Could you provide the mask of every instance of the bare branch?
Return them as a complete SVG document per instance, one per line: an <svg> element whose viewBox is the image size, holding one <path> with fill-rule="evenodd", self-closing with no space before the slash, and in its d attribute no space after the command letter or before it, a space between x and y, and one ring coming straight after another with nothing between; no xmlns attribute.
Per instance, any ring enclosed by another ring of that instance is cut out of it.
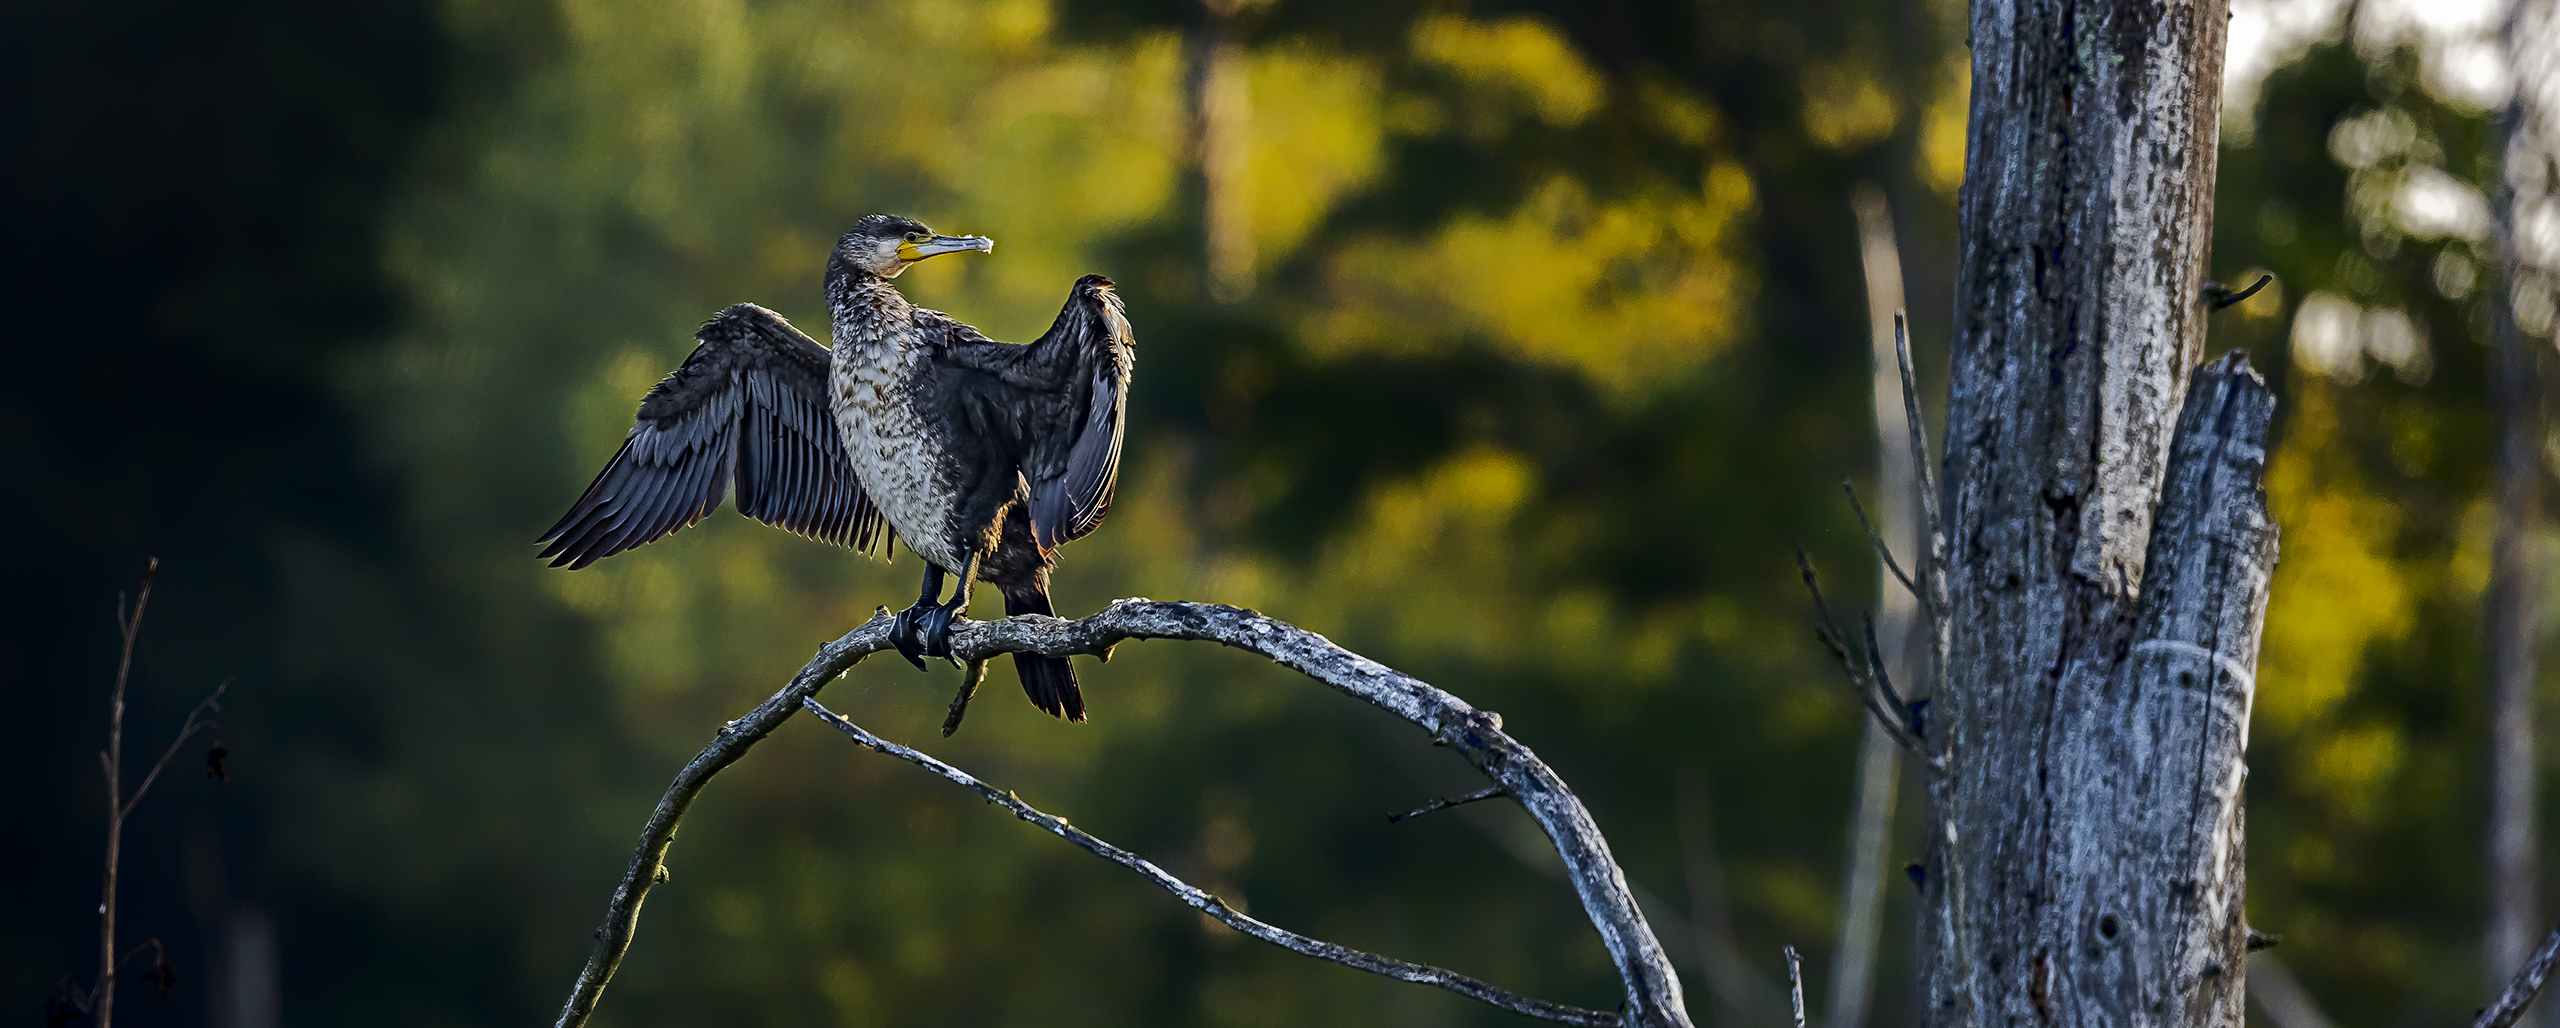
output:
<svg viewBox="0 0 2560 1028"><path fill-rule="evenodd" d="M90 1002L101 1028L111 1028L113 1018L114 984L119 964L114 953L122 828L130 806L123 801L121 759L125 699L137 636L156 578L158 559L149 558L132 608L128 614L119 595L117 619L121 636L121 650L111 698L108 748L100 754L105 781L108 819L100 913L100 972L91 989Z"/></svg>
<svg viewBox="0 0 2560 1028"><path fill-rule="evenodd" d="M1474 708L1447 692L1336 646L1322 636L1249 610L1222 604L1120 600L1095 615L1072 621L1035 614L989 622L959 621L952 630L952 655L963 662L981 662L999 654L1100 655L1128 638L1211 641L1253 652L1415 724L1475 765L1524 808L1549 836L1626 989L1623 1023L1651 1028L1689 1028L1679 981L1587 808L1534 753L1502 732L1499 715ZM597 934L598 943L557 1023L560 1028L575 1028L586 1021L630 944L641 900L656 877L678 821L707 781L799 709L801 702L870 653L890 648L892 617L884 612L823 648L793 681L746 716L732 722L680 772L654 811Z"/></svg>
<svg viewBox="0 0 2560 1028"><path fill-rule="evenodd" d="M1789 974L1791 1009L1795 1028L1807 1028L1800 954L1791 944L1782 947Z"/></svg>
<svg viewBox="0 0 2560 1028"><path fill-rule="evenodd" d="M998 790L962 770L919 751L884 740L821 705L814 697L803 697L802 706L861 745L924 768L1012 812L1016 816L1109 861L1131 869L1203 913L1244 934L1297 953L1401 981L1436 986L1512 1012L1569 1024L1611 1028L1621 1023L1616 1014L1525 997L1455 972L1369 953L1281 929L1237 911L1217 897L1188 884L1141 857L1070 825L1065 818L1044 814L1007 790Z"/></svg>
<svg viewBox="0 0 2560 1028"><path fill-rule="evenodd" d="M2517 1021L2545 984L2556 962L2560 962L2560 930L2554 930L2513 977L2499 996L2473 1023L2473 1028L2509 1028Z"/></svg>
<svg viewBox="0 0 2560 1028"><path fill-rule="evenodd" d="M948 738L954 734L964 718L966 711L976 692L985 678L987 662L983 660L976 660L968 663L963 670L963 681L950 704L946 720L941 729L942 736Z"/></svg>
<svg viewBox="0 0 2560 1028"><path fill-rule="evenodd" d="M203 716L209 712L220 713L218 700L227 690L231 680L227 679L189 711L178 733L154 764L144 780L124 802L118 814L119 818L127 817L151 787L170 761L183 745L198 733L218 727L217 723Z"/></svg>
<svg viewBox="0 0 2560 1028"><path fill-rule="evenodd" d="M2262 290L2273 281L2273 274L2262 274L2258 280L2244 289L2235 291L2216 282L2207 282L2203 292L2209 310L2218 311L2244 302Z"/></svg>
<svg viewBox="0 0 2560 1028"><path fill-rule="evenodd" d="M1889 707L1899 715L1906 725L1911 725L1909 708L1901 693L1893 685L1876 633L1873 616L1862 615L1861 620L1865 637L1867 664L1877 690ZM1920 734L1916 725L1912 725L1914 735Z"/></svg>
<svg viewBox="0 0 2560 1028"><path fill-rule="evenodd" d="M156 937L134 947L118 960L116 966L119 971L135 957L147 950L155 954L155 963L166 963L166 951L161 941Z"/></svg>
<svg viewBox="0 0 2560 1028"><path fill-rule="evenodd" d="M587 1021L632 941L641 904L648 890L664 878L664 858L679 821L711 776L730 765L799 709L799 699L814 693L871 653L893 648L887 636L895 618L884 610L841 638L822 646L815 657L790 683L746 715L726 723L717 735L679 771L646 822L641 840L608 905L605 921L595 932L596 945L556 1023L559 1028L574 1028Z"/></svg>
<svg viewBox="0 0 2560 1028"><path fill-rule="evenodd" d="M1872 672L1877 663L1870 657L1861 657L1839 627L1822 595L1808 554L1799 547L1797 555L1804 582L1816 607L1818 636L1839 660L1855 696L1904 749L1933 769L1943 768L1943 761L1927 747L1910 723L1911 711L1901 706L1888 687L1878 681Z"/></svg>
<svg viewBox="0 0 2560 1028"><path fill-rule="evenodd" d="M1927 454L1927 429L1918 398L1916 379L1909 346L1906 314L1898 310L1894 316L1895 348L1919 500L1922 553L1915 561L1923 618L1942 633L1946 615L1945 550L1944 522L1940 508L1940 487Z"/></svg>
<svg viewBox="0 0 2560 1028"><path fill-rule="evenodd" d="M1844 478L1841 486L1855 515L1886 569L1908 590L1917 598L1921 595L1919 587L1910 576L1906 574L1894 557L1888 544L1871 521L1851 482Z"/></svg>
<svg viewBox="0 0 2560 1028"><path fill-rule="evenodd" d="M1499 785L1460 796L1435 799L1409 812L1387 815L1388 823L1395 823L1446 808L1507 795Z"/></svg>

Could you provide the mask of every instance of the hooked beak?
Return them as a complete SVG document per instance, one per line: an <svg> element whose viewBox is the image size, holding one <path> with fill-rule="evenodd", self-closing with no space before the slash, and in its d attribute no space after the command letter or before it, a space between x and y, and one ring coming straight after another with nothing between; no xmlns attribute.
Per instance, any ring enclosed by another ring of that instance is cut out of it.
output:
<svg viewBox="0 0 2560 1028"><path fill-rule="evenodd" d="M916 261L943 254L961 252L992 252L993 242L991 238L980 236L946 236L938 235L922 242L902 243L898 248L898 256L904 261Z"/></svg>

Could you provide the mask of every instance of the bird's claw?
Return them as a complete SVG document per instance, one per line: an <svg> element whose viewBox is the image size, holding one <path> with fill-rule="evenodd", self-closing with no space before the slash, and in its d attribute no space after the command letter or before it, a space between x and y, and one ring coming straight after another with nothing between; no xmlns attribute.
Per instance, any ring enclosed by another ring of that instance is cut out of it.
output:
<svg viewBox="0 0 2560 1028"><path fill-rule="evenodd" d="M897 652L920 671L929 670L922 657L927 651L919 639L920 623L940 608L920 603L898 613L891 628L890 639Z"/></svg>
<svg viewBox="0 0 2560 1028"><path fill-rule="evenodd" d="M956 604L928 608L920 615L918 621L923 655L951 660L955 666L960 666L951 649L950 638L953 624L959 613Z"/></svg>

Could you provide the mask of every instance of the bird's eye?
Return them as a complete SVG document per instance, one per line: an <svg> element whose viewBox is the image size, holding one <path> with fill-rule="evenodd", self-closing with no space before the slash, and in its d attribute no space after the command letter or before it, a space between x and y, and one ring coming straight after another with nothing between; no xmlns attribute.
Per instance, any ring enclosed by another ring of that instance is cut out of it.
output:
<svg viewBox="0 0 2560 1028"><path fill-rule="evenodd" d="M926 241L930 238L930 234L923 232L907 232L905 236L906 241L920 243Z"/></svg>

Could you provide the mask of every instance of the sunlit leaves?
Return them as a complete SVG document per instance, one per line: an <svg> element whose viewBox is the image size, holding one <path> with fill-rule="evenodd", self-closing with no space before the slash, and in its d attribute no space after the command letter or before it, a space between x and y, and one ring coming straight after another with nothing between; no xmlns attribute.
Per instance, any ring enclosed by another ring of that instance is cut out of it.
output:
<svg viewBox="0 0 2560 1028"><path fill-rule="evenodd" d="M2394 504L2376 495L2340 461L2322 459L2325 451L2340 444L2335 401L2324 386L2296 391L2284 446L2271 458L2267 488L2272 512L2283 529L2285 550L2272 587L2285 600L2271 604L2261 657L2261 688L2255 706L2259 722L2279 735L2312 727L2344 701L2373 648L2406 639L2416 604L2409 578L2422 572L2395 559L2404 520Z"/></svg>
<svg viewBox="0 0 2560 1028"><path fill-rule="evenodd" d="M454 128L456 156L420 181L395 227L395 269L419 301L410 331L367 384L434 558L492 591L519 590L581 620L609 700L594 729L671 763L851 622L914 596L917 562L878 563L717 512L703 524L575 573L535 568L526 544L614 450L643 391L683 356L703 316L742 299L773 306L823 338L818 269L844 224L877 209L998 240L993 255L938 258L899 279L906 294L1011 340L1041 332L1075 275L1100 271L1121 281L1141 341L1133 436L1110 522L1065 552L1056 593L1069 614L1120 596L1196 597L1257 606L1484 699L1544 706L1560 753L1582 744L1575 730L1696 706L1700 653L1763 669L1811 658L1810 647L1766 646L1788 578L1706 581L1705 525L1761 517L1756 508L1686 513L1656 553L1636 555L1620 522L1654 493L1699 505L1721 449L1703 409L1679 408L1752 331L1759 187L1736 153L1735 118L1672 70L1608 71L1555 18L1410 11L1370 46L1293 28L1213 34L1189 24L1071 35L1070 13L1037 0L561 2L556 24L455 0L455 23L493 52L524 53L516 82ZM796 1021L957 1020L1128 1023L1133 1009L1331 1024L1353 1015L1429 1022L1451 1007L1257 962L1026 832L884 779L835 743L784 732L727 775L689 820L670 887L615 990L633 1021L720 1022L725 998ZM1614 980L1597 946L1577 935L1557 964L1515 942L1579 928L1569 894L1472 899L1458 937L1402 906L1398 882L1452 888L1519 871L1501 849L1460 873L1403 868L1417 857L1340 812L1407 802L1414 773L1356 774L1371 726L1303 682L1211 653L1133 644L1106 668L1082 663L1096 720L1071 729L1028 713L999 665L951 750L995 781L1049 792L1080 819L1135 828L1130 844L1230 886L1233 899L1360 942L1420 937L1421 952L1524 987ZM898 666L860 666L830 692L893 735L928 739L953 681ZM1760 689L1722 724L1770 724L1778 745L1811 746L1848 724L1830 693ZM1818 920L1828 876L1737 856L1768 882L1740 916ZM1395 402L1409 438L1336 405L1380 361L1385 375L1443 395ZM577 833L577 845L616 853L662 774L652 769ZM1326 509L1298 544L1270 539L1310 491ZM1662 451L1664 466L1570 450L1615 439ZM1220 5L1244 22L1290 14L1281 6ZM1485 432L1482 411L1517 397L1510 424ZM1267 435L1260 413L1283 403L1295 420Z"/></svg>
<svg viewBox="0 0 2560 1028"><path fill-rule="evenodd" d="M1515 17L1492 21L1477 21L1441 14L1419 20L1413 29L1413 52L1423 64L1442 67L1478 90L1478 111L1487 113L1516 105L1525 108L1550 125L1569 126L1580 123L1597 109L1603 98L1604 84L1582 55L1553 28L1535 18ZM1472 111L1465 121L1474 132L1497 132L1507 127L1498 116L1489 120Z"/></svg>
<svg viewBox="0 0 2560 1028"><path fill-rule="evenodd" d="M1346 242L1329 266L1328 286L1340 305L1310 312L1302 338L1317 352L1433 353L1472 341L1537 362L1574 369L1611 388L1627 389L1706 361L1738 332L1746 274L1731 254L1735 228L1753 204L1750 179L1735 165L1717 164L1686 188L1668 183L1639 196L1605 200L1571 179L1550 179L1520 208L1499 218L1464 214L1426 239L1374 235Z"/></svg>
<svg viewBox="0 0 2560 1028"><path fill-rule="evenodd" d="M1833 60L1812 65L1805 78L1804 120L1807 136L1817 145L1845 151L1877 141L1892 131L1900 117L1896 105L1877 75L1881 62L1870 52L1854 49Z"/></svg>

